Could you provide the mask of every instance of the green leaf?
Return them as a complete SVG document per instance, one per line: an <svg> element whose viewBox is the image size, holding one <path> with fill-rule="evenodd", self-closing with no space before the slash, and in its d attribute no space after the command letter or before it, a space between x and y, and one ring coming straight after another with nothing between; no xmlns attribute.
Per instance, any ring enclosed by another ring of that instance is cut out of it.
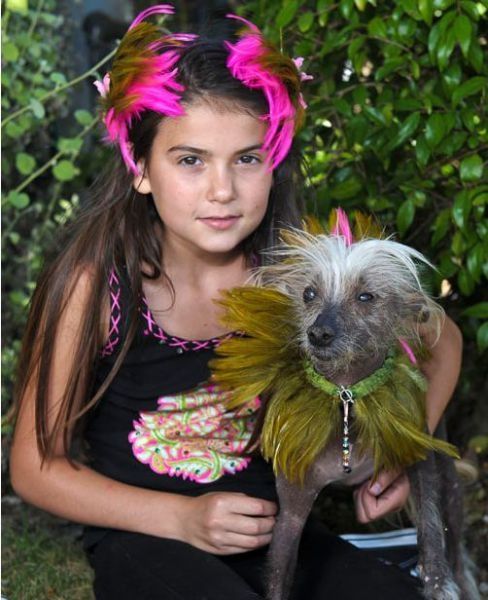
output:
<svg viewBox="0 0 488 600"><path fill-rule="evenodd" d="M451 222L451 212L449 208L447 208L440 211L435 220L433 224L431 229L433 233L431 240L431 246L434 246L440 242L445 236L449 230Z"/></svg>
<svg viewBox="0 0 488 600"><path fill-rule="evenodd" d="M16 139L22 136L24 132L24 129L17 123L13 121L11 121L6 125L5 130L6 136Z"/></svg>
<svg viewBox="0 0 488 600"><path fill-rule="evenodd" d="M432 0L418 0L418 7L424 21L430 26L432 25L433 11L434 11L433 4Z"/></svg>
<svg viewBox="0 0 488 600"><path fill-rule="evenodd" d="M462 72L460 64L457 62L454 63L445 70L442 75L444 81L449 91L452 92L459 84L461 80L462 76Z"/></svg>
<svg viewBox="0 0 488 600"><path fill-rule="evenodd" d="M469 50L471 42L472 32L472 25L470 20L465 15L461 14L456 19L453 26L455 32L456 38L461 48L464 57L467 57Z"/></svg>
<svg viewBox="0 0 488 600"><path fill-rule="evenodd" d="M63 152L76 154L80 150L83 144L83 139L78 137L73 138L60 138L58 142L58 149Z"/></svg>
<svg viewBox="0 0 488 600"><path fill-rule="evenodd" d="M301 3L297 0L284 0L281 8L277 16L276 21L276 26L279 28L283 28L287 26L293 19Z"/></svg>
<svg viewBox="0 0 488 600"><path fill-rule="evenodd" d="M427 142L424 135L420 135L417 139L415 149L417 163L422 167L426 166L430 157L431 151Z"/></svg>
<svg viewBox="0 0 488 600"><path fill-rule="evenodd" d="M312 25L313 23L314 18L314 14L312 12L308 11L307 12L301 15L298 20L298 26L301 32L304 33L308 31Z"/></svg>
<svg viewBox="0 0 488 600"><path fill-rule="evenodd" d="M405 57L394 57L386 60L382 66L375 73L375 80L380 81L389 75L394 71L405 65Z"/></svg>
<svg viewBox="0 0 488 600"><path fill-rule="evenodd" d="M482 272L483 267L487 262L488 257L481 243L474 245L474 248L470 249L466 261L466 265L468 269L474 280L478 283L480 279Z"/></svg>
<svg viewBox="0 0 488 600"><path fill-rule="evenodd" d="M7 0L6 3L6 8L14 12L25 13L28 11L28 0Z"/></svg>
<svg viewBox="0 0 488 600"><path fill-rule="evenodd" d="M453 92L452 99L452 103L453 107L457 106L461 100L469 96L476 94L482 90L487 86L488 82L488 77L483 77L477 76L468 80L462 84Z"/></svg>
<svg viewBox="0 0 488 600"><path fill-rule="evenodd" d="M62 85L66 83L66 78L64 74L59 72L55 72L51 73L50 78L53 82L59 85Z"/></svg>
<svg viewBox="0 0 488 600"><path fill-rule="evenodd" d="M375 17L368 23L367 28L368 34L371 36L376 37L387 38L387 28L385 23L383 19L379 17Z"/></svg>
<svg viewBox="0 0 488 600"><path fill-rule="evenodd" d="M73 179L78 173L78 169L74 166L72 162L67 160L62 160L53 167L53 173L57 180L62 181L68 181Z"/></svg>
<svg viewBox="0 0 488 600"><path fill-rule="evenodd" d="M42 119L45 115L45 111L44 107L38 99L32 98L29 103L32 110L34 114L37 119Z"/></svg>
<svg viewBox="0 0 488 600"><path fill-rule="evenodd" d="M477 341L478 347L481 352L488 348L488 322L485 322L478 328L477 333Z"/></svg>
<svg viewBox="0 0 488 600"><path fill-rule="evenodd" d="M415 112L410 114L400 127L397 133L393 138L387 145L387 150L390 151L396 148L405 142L409 138L411 137L416 130L419 124L420 120L420 112Z"/></svg>
<svg viewBox="0 0 488 600"><path fill-rule="evenodd" d="M473 292L475 287L475 283L473 279L466 269L463 269L458 273L457 282L460 290L462 294L466 296L470 296Z"/></svg>
<svg viewBox="0 0 488 600"><path fill-rule="evenodd" d="M444 137L446 133L446 126L442 115L438 113L433 113L426 122L425 136L427 143L431 149L434 149Z"/></svg>
<svg viewBox="0 0 488 600"><path fill-rule="evenodd" d="M463 160L460 165L460 177L463 182L470 182L479 180L482 176L483 170L483 162L481 158L477 153L473 155L468 157Z"/></svg>
<svg viewBox="0 0 488 600"><path fill-rule="evenodd" d="M76 121L80 124L84 126L88 126L92 123L93 119L93 118L92 114L88 111L83 109L77 109L74 114Z"/></svg>
<svg viewBox="0 0 488 600"><path fill-rule="evenodd" d="M344 19L348 20L351 18L354 8L354 0L340 0L339 9L340 12Z"/></svg>
<svg viewBox="0 0 488 600"><path fill-rule="evenodd" d="M341 183L333 187L330 192L330 195L332 199L340 201L355 197L360 192L362 188L362 183L357 177L353 176Z"/></svg>
<svg viewBox="0 0 488 600"><path fill-rule="evenodd" d="M479 13L477 4L474 2L467 0L462 0L460 4L461 4L462 9L467 13L472 20L477 21L478 21L480 17L480 13Z"/></svg>
<svg viewBox="0 0 488 600"><path fill-rule="evenodd" d="M15 160L17 170L23 175L27 175L31 174L34 170L36 166L36 162L33 156L24 152L16 153L16 162Z"/></svg>
<svg viewBox="0 0 488 600"><path fill-rule="evenodd" d="M411 225L413 221L415 214L415 203L410 199L408 199L402 203L398 211L396 219L396 225L399 232L402 237Z"/></svg>
<svg viewBox="0 0 488 600"><path fill-rule="evenodd" d="M29 196L25 193L19 193L15 191L11 191L6 198L11 205L20 210L26 208L29 204L30 200Z"/></svg>
<svg viewBox="0 0 488 600"><path fill-rule="evenodd" d="M481 73L483 72L485 51L481 47L476 37L472 38L470 49L468 55L468 60L470 64L476 72Z"/></svg>
<svg viewBox="0 0 488 600"><path fill-rule="evenodd" d="M469 196L467 190L463 190L457 194L456 194L452 209L453 219L458 228L462 229L466 226L469 215L471 208L471 204Z"/></svg>
<svg viewBox="0 0 488 600"><path fill-rule="evenodd" d="M442 72L449 64L449 59L454 49L456 42L456 35L454 29L450 28L442 35L438 45L437 52L437 59L439 68Z"/></svg>
<svg viewBox="0 0 488 600"><path fill-rule="evenodd" d="M3 59L7 62L14 62L18 59L19 55L19 51L16 45L12 41L7 41L2 48L2 55Z"/></svg>

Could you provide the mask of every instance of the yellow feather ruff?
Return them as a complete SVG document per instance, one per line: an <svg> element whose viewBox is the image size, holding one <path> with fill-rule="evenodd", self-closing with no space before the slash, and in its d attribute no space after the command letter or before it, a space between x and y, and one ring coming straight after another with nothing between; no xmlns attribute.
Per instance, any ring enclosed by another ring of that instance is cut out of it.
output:
<svg viewBox="0 0 488 600"><path fill-rule="evenodd" d="M296 337L297 333L291 304L287 296L275 290L256 287L240 287L226 292L220 303L226 310L224 321L227 326L243 333L242 337L235 337L224 341L217 349L218 357L211 362L215 382L224 389L233 390L233 397L229 402L229 408L236 408L258 395L266 394L269 398L261 434L261 448L264 457L272 462L275 473L282 472L288 480L303 482L306 472L322 449L330 442L340 439L342 428L341 402L337 394L327 393L311 384L306 374ZM426 382L420 371L403 356L396 356L389 378L373 391L355 399L350 432L361 454L368 452L373 456L375 476L381 468L392 469L402 468L425 458L428 451L434 450L453 456L459 456L455 447L426 433L425 400Z"/></svg>

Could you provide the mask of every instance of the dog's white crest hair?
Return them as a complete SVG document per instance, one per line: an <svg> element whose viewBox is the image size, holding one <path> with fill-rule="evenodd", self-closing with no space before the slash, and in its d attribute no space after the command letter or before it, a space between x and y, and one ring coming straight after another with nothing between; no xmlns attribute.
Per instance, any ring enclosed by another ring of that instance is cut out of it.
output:
<svg viewBox="0 0 488 600"><path fill-rule="evenodd" d="M259 285L271 286L285 293L293 289L302 291L304 286L309 285L314 277L319 279L329 301L340 302L352 287L356 287L361 280L374 287L369 291L389 293L394 291L397 297L404 298L406 306L409 302L418 304L419 300L431 314L431 322L438 335L443 314L442 308L434 302L423 288L420 278L421 267L434 268L428 259L417 250L388 238L384 239L366 238L348 245L344 237L339 235L314 235L298 230L294 230L290 233L286 233L285 243L268 251L267 255L274 261L271 265L258 268L255 272L253 281Z"/></svg>

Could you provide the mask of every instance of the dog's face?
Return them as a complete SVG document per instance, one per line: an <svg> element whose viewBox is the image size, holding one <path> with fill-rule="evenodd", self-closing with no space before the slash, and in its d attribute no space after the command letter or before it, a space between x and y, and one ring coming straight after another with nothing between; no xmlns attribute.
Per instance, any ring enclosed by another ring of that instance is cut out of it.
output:
<svg viewBox="0 0 488 600"><path fill-rule="evenodd" d="M419 253L407 247L389 240L366 240L347 246L342 237L302 235L298 245L285 247L278 251L281 262L261 270L261 283L278 288L289 296L294 306L297 323L297 340L304 354L311 359L316 369L332 380L355 368L359 378L369 374L381 364L389 350L398 343L399 338L411 339L418 336L418 324L430 322L436 328L442 310L423 292L418 278L416 261L427 262Z"/></svg>

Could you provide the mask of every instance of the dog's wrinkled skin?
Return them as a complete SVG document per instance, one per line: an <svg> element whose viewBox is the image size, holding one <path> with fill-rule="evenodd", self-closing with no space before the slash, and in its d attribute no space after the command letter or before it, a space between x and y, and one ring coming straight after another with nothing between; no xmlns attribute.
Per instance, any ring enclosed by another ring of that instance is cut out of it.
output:
<svg viewBox="0 0 488 600"><path fill-rule="evenodd" d="M364 240L348 246L341 236L313 236L298 232L287 237L287 244L272 252L277 263L258 269L255 279L256 284L280 290L292 299L298 325L298 342L304 355L311 359L317 372L338 385L351 385L379 369L391 348L398 347L399 338L416 340L421 332L439 334L443 317L443 310L425 294L419 280L418 265L429 264L423 256L414 250L389 240ZM462 517L462 496L452 459L431 453L426 460L409 468L408 473L416 509L421 572L425 598L432 600L471 600L479 597L463 566L461 541ZM318 493L333 481L356 486L372 474L372 461L368 458L358 458L352 442L351 453L352 473L343 473L340 439L325 447L307 473L303 486L289 482L279 473L277 478L280 512L270 548L268 600L286 600L290 593L302 529Z"/></svg>

